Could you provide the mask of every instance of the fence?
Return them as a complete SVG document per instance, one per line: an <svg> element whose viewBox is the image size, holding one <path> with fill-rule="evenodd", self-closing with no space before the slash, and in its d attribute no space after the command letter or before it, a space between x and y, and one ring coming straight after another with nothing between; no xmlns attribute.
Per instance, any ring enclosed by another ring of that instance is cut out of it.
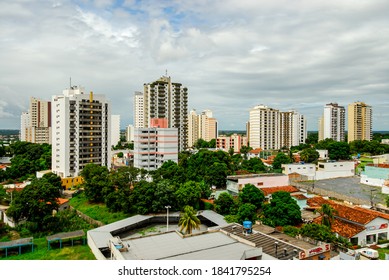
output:
<svg viewBox="0 0 389 280"><path fill-rule="evenodd" d="M87 215L83 213L71 206L70 205L70 209L75 210L76 212L79 216L80 217L87 222L91 224L99 226L103 226L105 224L99 221L95 220Z"/></svg>

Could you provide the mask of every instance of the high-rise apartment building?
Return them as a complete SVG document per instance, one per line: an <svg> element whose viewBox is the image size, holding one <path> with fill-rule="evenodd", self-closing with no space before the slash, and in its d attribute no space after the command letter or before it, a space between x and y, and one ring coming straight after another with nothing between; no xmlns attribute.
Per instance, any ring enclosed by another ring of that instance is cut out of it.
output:
<svg viewBox="0 0 389 280"><path fill-rule="evenodd" d="M129 142L133 142L134 140L134 126L132 125L128 125L126 129L126 141Z"/></svg>
<svg viewBox="0 0 389 280"><path fill-rule="evenodd" d="M368 105L363 102L355 102L348 105L348 142L359 140L368 140L368 141L372 140L372 106Z"/></svg>
<svg viewBox="0 0 389 280"><path fill-rule="evenodd" d="M178 133L179 151L184 150L188 144L188 89L180 83L172 82L171 77L163 76L156 81L150 83L144 84L143 106L144 110L144 127L150 127L150 120L154 118L166 118L168 123L168 128L178 128Z"/></svg>
<svg viewBox="0 0 389 280"><path fill-rule="evenodd" d="M112 146L116 146L120 140L120 115L111 115L111 144Z"/></svg>
<svg viewBox="0 0 389 280"><path fill-rule="evenodd" d="M68 89L64 90L62 95L57 95L52 97L52 118L53 122L52 141L52 172L61 177L74 177L79 175L82 170L87 164L92 163L103 166L110 167L111 135L111 127L110 102L102 95L93 94L93 92L86 94L84 88L73 86Z"/></svg>
<svg viewBox="0 0 389 280"><path fill-rule="evenodd" d="M22 113L21 120L21 128L20 137L21 141L25 141L29 142L42 144L44 143L51 144L51 101L45 101L32 97L30 99L30 104L28 113Z"/></svg>
<svg viewBox="0 0 389 280"><path fill-rule="evenodd" d="M249 129L250 133L249 137L249 146L255 149L258 148L262 148L263 150L280 149L280 111L263 105L258 105L253 108L250 111Z"/></svg>
<svg viewBox="0 0 389 280"><path fill-rule="evenodd" d="M324 106L324 111L322 119L319 124L319 130L320 128L319 136L319 140L323 140L328 138L332 139L336 141L345 141L345 108L342 106L340 106L336 103L329 103Z"/></svg>
<svg viewBox="0 0 389 280"><path fill-rule="evenodd" d="M196 142L197 140L202 139L208 142L218 137L218 124L216 119L214 118L211 110L205 110L200 114L198 116L195 110L191 110L188 119L188 147L192 147Z"/></svg>
<svg viewBox="0 0 389 280"><path fill-rule="evenodd" d="M146 127L144 117L144 93L142 92L138 92L138 91L134 93L133 109L134 117L134 127L137 128L141 128Z"/></svg>
<svg viewBox="0 0 389 280"><path fill-rule="evenodd" d="M269 108L263 105L259 105L250 110L250 119L248 123L248 132L249 146L255 149L260 148L264 150L279 149L283 147L289 147L298 145L305 142L307 135L307 129L305 117L296 111L292 110L293 111L282 112L276 109Z"/></svg>

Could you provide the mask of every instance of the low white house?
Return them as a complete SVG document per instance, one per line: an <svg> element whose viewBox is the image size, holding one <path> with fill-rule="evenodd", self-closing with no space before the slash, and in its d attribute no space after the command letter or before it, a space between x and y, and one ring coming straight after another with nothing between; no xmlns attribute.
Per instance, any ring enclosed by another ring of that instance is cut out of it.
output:
<svg viewBox="0 0 389 280"><path fill-rule="evenodd" d="M355 175L355 165L354 161L328 161L326 162L320 162L317 164L317 168L315 178L317 180L321 180L335 178L346 177L350 177Z"/></svg>
<svg viewBox="0 0 389 280"><path fill-rule="evenodd" d="M312 180L315 178L316 170L316 165L312 163L292 163L290 164L283 164L281 165L282 171L282 173L287 175L295 173L302 175L307 176L308 180Z"/></svg>
<svg viewBox="0 0 389 280"><path fill-rule="evenodd" d="M329 159L328 154L328 150L316 150L319 154L319 160L325 160Z"/></svg>
<svg viewBox="0 0 389 280"><path fill-rule="evenodd" d="M265 174L255 174L243 175L227 176L227 189L231 194L236 195L243 189L246 184L251 184L259 188L273 187L282 186L289 186L289 177L284 174L273 174L267 173Z"/></svg>
<svg viewBox="0 0 389 280"><path fill-rule="evenodd" d="M365 166L365 170L362 172L360 181L361 183L373 186L377 186L382 188L382 193L387 194L389 194L389 165L387 164L380 164L373 166L374 165L369 165Z"/></svg>

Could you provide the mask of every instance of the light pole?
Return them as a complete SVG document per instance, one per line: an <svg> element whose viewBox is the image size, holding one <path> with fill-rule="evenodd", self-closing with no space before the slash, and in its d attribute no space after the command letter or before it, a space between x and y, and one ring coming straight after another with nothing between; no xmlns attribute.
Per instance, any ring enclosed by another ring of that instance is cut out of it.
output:
<svg viewBox="0 0 389 280"><path fill-rule="evenodd" d="M169 221L169 210L171 207L172 206L168 205L164 207L167 209L167 227L166 231L168 231Z"/></svg>
<svg viewBox="0 0 389 280"><path fill-rule="evenodd" d="M373 192L377 191L375 189L371 189L370 192L371 192L370 197L371 206L373 209L374 205L374 199L376 196L375 194L373 197Z"/></svg>

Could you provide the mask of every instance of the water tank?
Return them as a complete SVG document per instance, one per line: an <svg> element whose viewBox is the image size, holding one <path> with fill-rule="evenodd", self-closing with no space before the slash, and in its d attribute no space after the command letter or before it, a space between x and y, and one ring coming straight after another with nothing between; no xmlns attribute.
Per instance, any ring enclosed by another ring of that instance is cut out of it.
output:
<svg viewBox="0 0 389 280"><path fill-rule="evenodd" d="M250 221L244 221L243 224L244 231L247 233L252 233L252 222Z"/></svg>

